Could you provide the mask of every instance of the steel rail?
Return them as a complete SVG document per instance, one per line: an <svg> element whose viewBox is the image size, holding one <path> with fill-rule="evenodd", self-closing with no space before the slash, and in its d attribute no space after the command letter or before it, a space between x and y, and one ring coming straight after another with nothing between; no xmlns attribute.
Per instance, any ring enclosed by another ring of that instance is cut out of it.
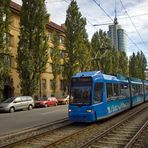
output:
<svg viewBox="0 0 148 148"><path fill-rule="evenodd" d="M85 148L89 147L92 143L98 139L103 137L104 136L109 133L116 128L120 126L126 122L131 118L132 118L137 114L141 112L146 109L146 108L147 107L143 108L140 110L132 114L126 118L122 120L118 123L108 129L102 133L100 134L101 133L96 134L96 136L95 137L91 139L83 145L78 148Z"/></svg>
<svg viewBox="0 0 148 148"><path fill-rule="evenodd" d="M100 138L101 137L105 135L107 135L105 134L111 131L111 130L117 127L122 124L124 123L122 122L125 122L132 117L133 117L138 113L144 110L146 107L145 107L141 109L136 112L135 112L131 114L126 118L121 121L107 130L106 129L103 133L99 134L101 133L97 133L95 137L93 138L88 142L81 146L80 147L80 148L85 147L89 147L90 143L91 142L97 139L98 139L98 134ZM79 135L91 127L86 127L88 128L85 128L77 132L62 138L56 141L45 146L43 147L46 148L51 147L55 147L64 142L64 141L68 141L66 140L71 139L75 136Z"/></svg>
<svg viewBox="0 0 148 148"><path fill-rule="evenodd" d="M127 144L124 148L131 148L132 146L138 138L142 133L148 126L148 119L145 123L135 135Z"/></svg>
<svg viewBox="0 0 148 148"><path fill-rule="evenodd" d="M42 127L40 124L40 126L35 128L36 129L32 128L32 129L30 128L26 133L26 129L23 133L22 131L20 135L20 132L19 134L15 133L17 134L13 134L13 136L19 136L24 134L25 131L25 134L27 134L31 132L40 132L38 131L43 130L52 126L53 126L53 129L45 131L46 132L42 132L38 134L32 136L26 137L22 139L18 140L17 141L6 144L4 144L0 145L0 148L14 147L12 146L20 143L24 143L22 142L32 139L30 138L35 138L39 136L41 136L49 132L51 132L55 130L64 126L66 126L71 124L74 122L71 122L67 119L69 118L66 118L52 122L49 122L49 124L45 124L45 127L43 123ZM6 134L5 136L1 138L5 139L4 138L6 139L7 138Z"/></svg>

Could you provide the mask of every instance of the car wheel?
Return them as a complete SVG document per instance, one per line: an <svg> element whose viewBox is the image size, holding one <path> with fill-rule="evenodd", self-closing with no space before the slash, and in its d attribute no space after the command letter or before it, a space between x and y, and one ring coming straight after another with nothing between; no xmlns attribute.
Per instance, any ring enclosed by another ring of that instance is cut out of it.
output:
<svg viewBox="0 0 148 148"><path fill-rule="evenodd" d="M48 104L45 104L45 107L48 107Z"/></svg>
<svg viewBox="0 0 148 148"><path fill-rule="evenodd" d="M12 106L9 110L10 113L13 113L15 110L14 106L13 108Z"/></svg>
<svg viewBox="0 0 148 148"><path fill-rule="evenodd" d="M28 110L32 110L33 108L32 104L31 106L30 104L28 107Z"/></svg>

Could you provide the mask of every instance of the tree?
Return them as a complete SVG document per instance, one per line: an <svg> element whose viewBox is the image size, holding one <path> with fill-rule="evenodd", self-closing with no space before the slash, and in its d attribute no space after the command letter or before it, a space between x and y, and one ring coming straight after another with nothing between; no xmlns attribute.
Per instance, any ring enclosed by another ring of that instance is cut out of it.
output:
<svg viewBox="0 0 148 148"><path fill-rule="evenodd" d="M121 74L125 76L128 76L128 58L125 52L123 51L119 51L119 65L118 74Z"/></svg>
<svg viewBox="0 0 148 148"><path fill-rule="evenodd" d="M0 102L3 98L3 92L5 80L10 74L10 71L9 66L8 66L6 61L4 60L10 57L9 54L10 56L9 47L9 32L10 16L10 0L0 0Z"/></svg>
<svg viewBox="0 0 148 148"><path fill-rule="evenodd" d="M142 51L140 52L138 52L137 55L134 53L133 54L130 58L129 63L129 75L132 77L136 77L141 79L145 79L145 72L144 72L146 68L147 64L147 60L146 60L145 56Z"/></svg>
<svg viewBox="0 0 148 148"><path fill-rule="evenodd" d="M67 11L66 19L65 24L65 49L64 68L64 74L67 86L68 86L69 83L72 76L73 75L77 72L79 71L88 69L87 65L86 61L90 61L88 59L89 56L86 57L86 55L89 55L89 48L87 47L89 43L88 42L86 30L85 28L86 24L86 19L82 17L81 12L80 14L78 6L75 0L72 0Z"/></svg>
<svg viewBox="0 0 148 148"><path fill-rule="evenodd" d="M131 57L130 55L129 64L129 76L131 77L135 77L136 75L136 71L137 67L136 62L136 56L134 52Z"/></svg>
<svg viewBox="0 0 148 148"><path fill-rule="evenodd" d="M98 32L95 32L92 37L91 42L91 48L92 46L91 51L91 58L92 56L91 65L91 70L99 70L100 68L100 61L98 60L100 56L99 46L100 48L99 34Z"/></svg>
<svg viewBox="0 0 148 148"><path fill-rule="evenodd" d="M109 51L105 51L107 52L103 55L105 56L102 56L100 63L101 61L101 68L103 72L104 73L108 74L112 74L113 69L112 56L112 50L107 50Z"/></svg>
<svg viewBox="0 0 148 148"><path fill-rule="evenodd" d="M41 77L41 75L45 70L48 58L48 51L47 53L48 47L48 38L46 32L45 34L46 26L46 25L48 21L48 16L45 5L45 0L36 0L32 1L28 0L23 0L20 17L20 34L17 55L17 70L19 74L21 90L22 95L33 95L36 91L38 89L39 81Z"/></svg>
<svg viewBox="0 0 148 148"><path fill-rule="evenodd" d="M60 73L60 67L61 53L59 47L60 43L59 45L59 38L58 36L54 31L52 40L53 46L51 49L51 53L50 56L51 54L52 66L52 70L53 78L52 85L53 95L55 95L55 93L57 85L57 77Z"/></svg>
<svg viewBox="0 0 148 148"><path fill-rule="evenodd" d="M110 40L107 35L105 31L104 33L103 30L99 30L99 32L95 32L92 38L91 43L92 48L91 50L91 54L93 58L92 59L92 70L97 70L108 71L112 70L107 66L106 66L104 61L108 62L106 61L108 60L109 64L111 61L110 57L108 58L110 59L105 59L109 56L108 55L112 55L111 54L109 50L111 50L111 44ZM108 67L109 69L107 70L106 68Z"/></svg>

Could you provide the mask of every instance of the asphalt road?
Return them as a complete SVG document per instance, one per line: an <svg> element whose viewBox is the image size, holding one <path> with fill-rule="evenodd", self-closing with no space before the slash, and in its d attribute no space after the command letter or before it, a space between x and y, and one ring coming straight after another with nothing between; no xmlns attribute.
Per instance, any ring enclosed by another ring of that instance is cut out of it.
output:
<svg viewBox="0 0 148 148"><path fill-rule="evenodd" d="M43 124L44 123L52 122L61 119L66 118L68 115L68 106L66 105L58 105L60 106L56 106L45 108L39 108L28 111L29 110L23 111L19 111L12 113L0 113L0 136L20 131L24 129L33 127L39 125Z"/></svg>

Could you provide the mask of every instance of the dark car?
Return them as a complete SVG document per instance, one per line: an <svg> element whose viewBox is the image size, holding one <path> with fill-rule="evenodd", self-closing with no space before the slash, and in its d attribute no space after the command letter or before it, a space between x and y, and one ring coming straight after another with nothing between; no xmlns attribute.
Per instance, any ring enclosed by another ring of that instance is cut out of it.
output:
<svg viewBox="0 0 148 148"><path fill-rule="evenodd" d="M64 97L58 98L58 104L69 104L69 95Z"/></svg>
<svg viewBox="0 0 148 148"><path fill-rule="evenodd" d="M46 107L53 106L57 106L58 102L58 100L54 97L44 97L42 98L37 101L35 101L35 107Z"/></svg>

